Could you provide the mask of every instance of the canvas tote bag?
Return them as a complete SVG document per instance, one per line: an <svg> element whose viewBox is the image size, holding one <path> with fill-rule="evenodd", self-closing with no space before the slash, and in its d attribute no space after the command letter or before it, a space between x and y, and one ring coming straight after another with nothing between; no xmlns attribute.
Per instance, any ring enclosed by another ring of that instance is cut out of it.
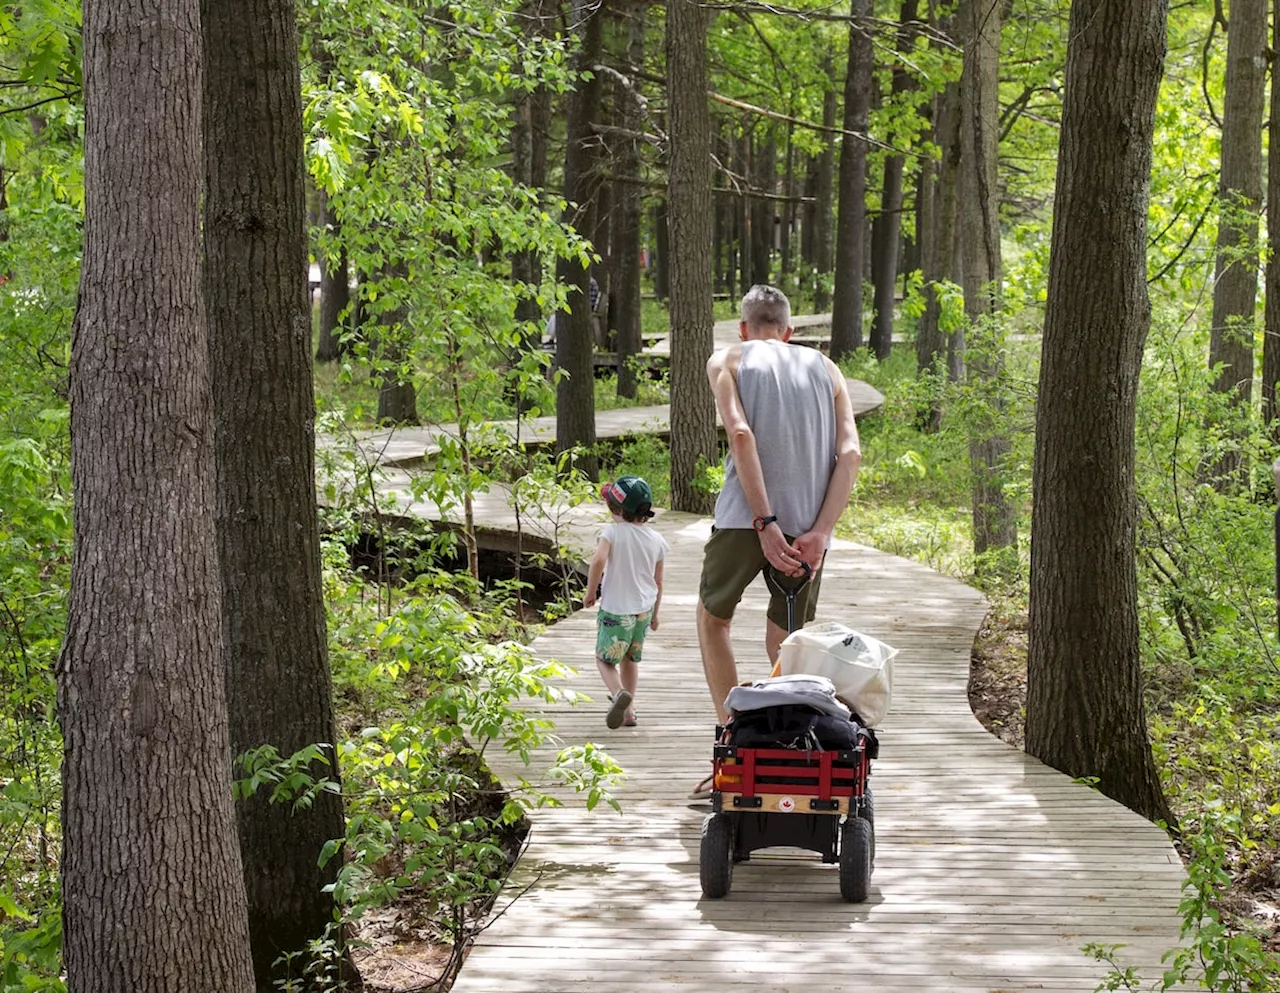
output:
<svg viewBox="0 0 1280 993"><path fill-rule="evenodd" d="M876 727L887 714L891 700L893 676L892 660L899 650L838 623L817 623L793 632L783 641L779 654L779 670L783 675L800 674L827 677L835 687L836 696L850 707L868 727Z"/></svg>

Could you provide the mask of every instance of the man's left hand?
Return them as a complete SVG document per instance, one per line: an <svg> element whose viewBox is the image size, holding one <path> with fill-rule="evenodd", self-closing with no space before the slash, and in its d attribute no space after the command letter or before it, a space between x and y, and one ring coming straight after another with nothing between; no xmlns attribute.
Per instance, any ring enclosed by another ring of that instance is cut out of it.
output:
<svg viewBox="0 0 1280 993"><path fill-rule="evenodd" d="M792 546L797 556L807 563L815 573L821 568L825 555L827 541L829 536L819 531L809 531L795 539Z"/></svg>

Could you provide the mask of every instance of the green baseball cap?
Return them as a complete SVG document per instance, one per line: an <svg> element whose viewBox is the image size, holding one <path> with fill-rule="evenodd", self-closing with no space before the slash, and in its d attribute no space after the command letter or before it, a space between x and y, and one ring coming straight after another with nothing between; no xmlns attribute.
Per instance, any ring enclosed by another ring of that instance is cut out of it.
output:
<svg viewBox="0 0 1280 993"><path fill-rule="evenodd" d="M647 482L638 476L624 475L601 487L600 495L607 502L620 507L624 513L637 514L641 509L652 505L652 492Z"/></svg>

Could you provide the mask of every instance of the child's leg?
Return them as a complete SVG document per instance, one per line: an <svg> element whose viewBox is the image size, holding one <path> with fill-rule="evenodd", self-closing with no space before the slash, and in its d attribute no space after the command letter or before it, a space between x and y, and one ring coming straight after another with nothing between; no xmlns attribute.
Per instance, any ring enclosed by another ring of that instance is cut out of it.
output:
<svg viewBox="0 0 1280 993"><path fill-rule="evenodd" d="M624 685L624 681L620 676L618 664L604 661L597 656L596 661L598 671L611 696L616 695ZM634 687L634 680L632 686Z"/></svg>

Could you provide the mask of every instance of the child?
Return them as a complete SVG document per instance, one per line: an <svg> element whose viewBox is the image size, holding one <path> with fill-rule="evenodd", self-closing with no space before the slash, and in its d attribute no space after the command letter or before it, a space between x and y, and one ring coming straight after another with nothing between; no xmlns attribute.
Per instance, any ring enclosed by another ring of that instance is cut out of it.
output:
<svg viewBox="0 0 1280 993"><path fill-rule="evenodd" d="M602 575L604 580L597 621L596 662L612 702L605 721L609 729L637 724L632 705L636 692L639 662L647 629L657 630L663 580L663 561L669 546L660 534L644 525L654 515L651 509L652 493L646 481L634 475L624 475L599 490L615 520L603 529L589 569L584 607L594 605Z"/></svg>

